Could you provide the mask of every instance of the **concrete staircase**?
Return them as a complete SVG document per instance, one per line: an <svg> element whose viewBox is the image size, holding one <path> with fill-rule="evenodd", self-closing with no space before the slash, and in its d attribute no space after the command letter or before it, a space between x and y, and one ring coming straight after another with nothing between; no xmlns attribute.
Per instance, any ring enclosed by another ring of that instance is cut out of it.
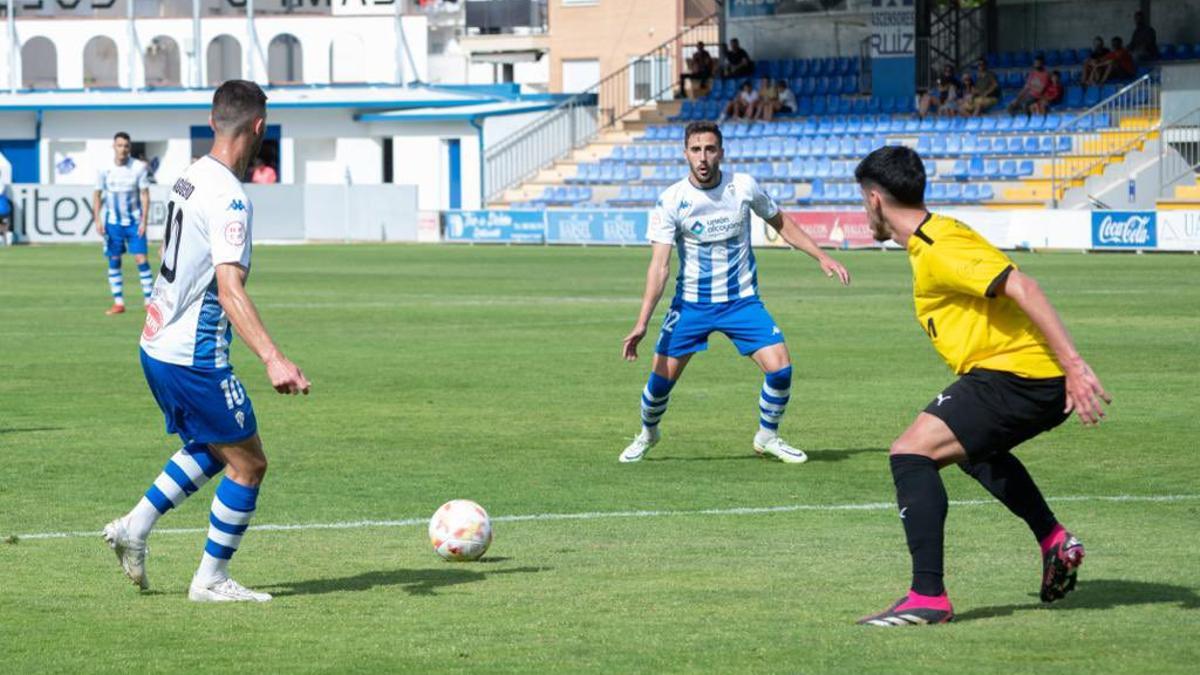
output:
<svg viewBox="0 0 1200 675"><path fill-rule="evenodd" d="M678 114L681 105L681 101L660 101L649 103L612 127L603 131L587 145L574 151L567 156L540 170L534 177L515 187L506 190L501 199L488 203L488 208L508 208L512 203L529 201L541 196L546 187L564 184L564 180L577 176L579 163L592 163L610 157L617 146L628 144L645 133L647 126L666 124L669 117ZM597 202L615 198L620 188L615 185L593 186L593 201Z"/></svg>

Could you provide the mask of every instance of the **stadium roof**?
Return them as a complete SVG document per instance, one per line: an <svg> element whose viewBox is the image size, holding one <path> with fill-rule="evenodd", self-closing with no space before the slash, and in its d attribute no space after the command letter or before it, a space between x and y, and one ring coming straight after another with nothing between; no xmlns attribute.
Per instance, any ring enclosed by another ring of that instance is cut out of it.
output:
<svg viewBox="0 0 1200 675"><path fill-rule="evenodd" d="M364 84L360 85L323 85L266 87L270 107L276 109L337 108L404 110L409 109L436 109L522 100L515 86L461 86ZM0 93L0 111L107 110L204 109L211 105L213 89L170 88L136 91L121 89L25 91L14 93Z"/></svg>
<svg viewBox="0 0 1200 675"><path fill-rule="evenodd" d="M431 107L359 114L355 119L362 122L444 121L457 120L468 120L494 116L510 115L549 110L559 104L555 98L543 98L534 100L490 102L452 107Z"/></svg>

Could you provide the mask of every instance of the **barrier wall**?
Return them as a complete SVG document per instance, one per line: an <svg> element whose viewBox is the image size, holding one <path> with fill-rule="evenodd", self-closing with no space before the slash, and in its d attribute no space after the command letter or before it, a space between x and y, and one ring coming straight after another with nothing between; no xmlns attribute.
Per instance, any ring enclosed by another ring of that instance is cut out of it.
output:
<svg viewBox="0 0 1200 675"><path fill-rule="evenodd" d="M253 205L253 237L255 241L302 241L311 240L358 241L418 241L417 189L410 185L247 185L245 190ZM14 184L11 188L14 241L25 243L100 243L92 219L92 186ZM147 233L151 240L161 240L170 185L152 185Z"/></svg>
<svg viewBox="0 0 1200 675"><path fill-rule="evenodd" d="M948 209L937 209L937 212L966 222L1001 249L1200 251L1200 211L1116 211ZM598 209L564 210L555 209L542 211L449 211L443 213L444 241L458 243L646 245L645 237L649 211L642 209ZM865 212L861 210L787 210L788 216L822 247L846 249L880 247L871 234ZM751 242L758 247L787 246L773 229L754 216Z"/></svg>

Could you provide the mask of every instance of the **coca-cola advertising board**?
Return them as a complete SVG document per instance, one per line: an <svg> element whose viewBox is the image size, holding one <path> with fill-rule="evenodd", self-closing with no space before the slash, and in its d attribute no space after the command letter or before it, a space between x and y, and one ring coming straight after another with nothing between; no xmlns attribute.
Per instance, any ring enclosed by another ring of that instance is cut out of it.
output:
<svg viewBox="0 0 1200 675"><path fill-rule="evenodd" d="M821 247L830 248L874 248L879 245L872 236L865 211L860 209L853 211L791 211L785 212L801 229ZM764 223L765 246L788 246L774 229Z"/></svg>
<svg viewBox="0 0 1200 675"><path fill-rule="evenodd" d="M1155 249L1158 244L1158 237L1156 211L1092 211L1092 247L1100 249Z"/></svg>

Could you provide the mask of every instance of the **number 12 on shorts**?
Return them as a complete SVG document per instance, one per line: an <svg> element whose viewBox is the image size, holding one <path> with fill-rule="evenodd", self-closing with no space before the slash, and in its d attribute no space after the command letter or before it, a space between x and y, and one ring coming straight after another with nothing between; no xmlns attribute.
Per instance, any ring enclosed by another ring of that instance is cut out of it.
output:
<svg viewBox="0 0 1200 675"><path fill-rule="evenodd" d="M237 377L231 374L229 377L220 381L220 385L225 397L227 407L231 410L238 406L242 405L246 399L244 389Z"/></svg>

